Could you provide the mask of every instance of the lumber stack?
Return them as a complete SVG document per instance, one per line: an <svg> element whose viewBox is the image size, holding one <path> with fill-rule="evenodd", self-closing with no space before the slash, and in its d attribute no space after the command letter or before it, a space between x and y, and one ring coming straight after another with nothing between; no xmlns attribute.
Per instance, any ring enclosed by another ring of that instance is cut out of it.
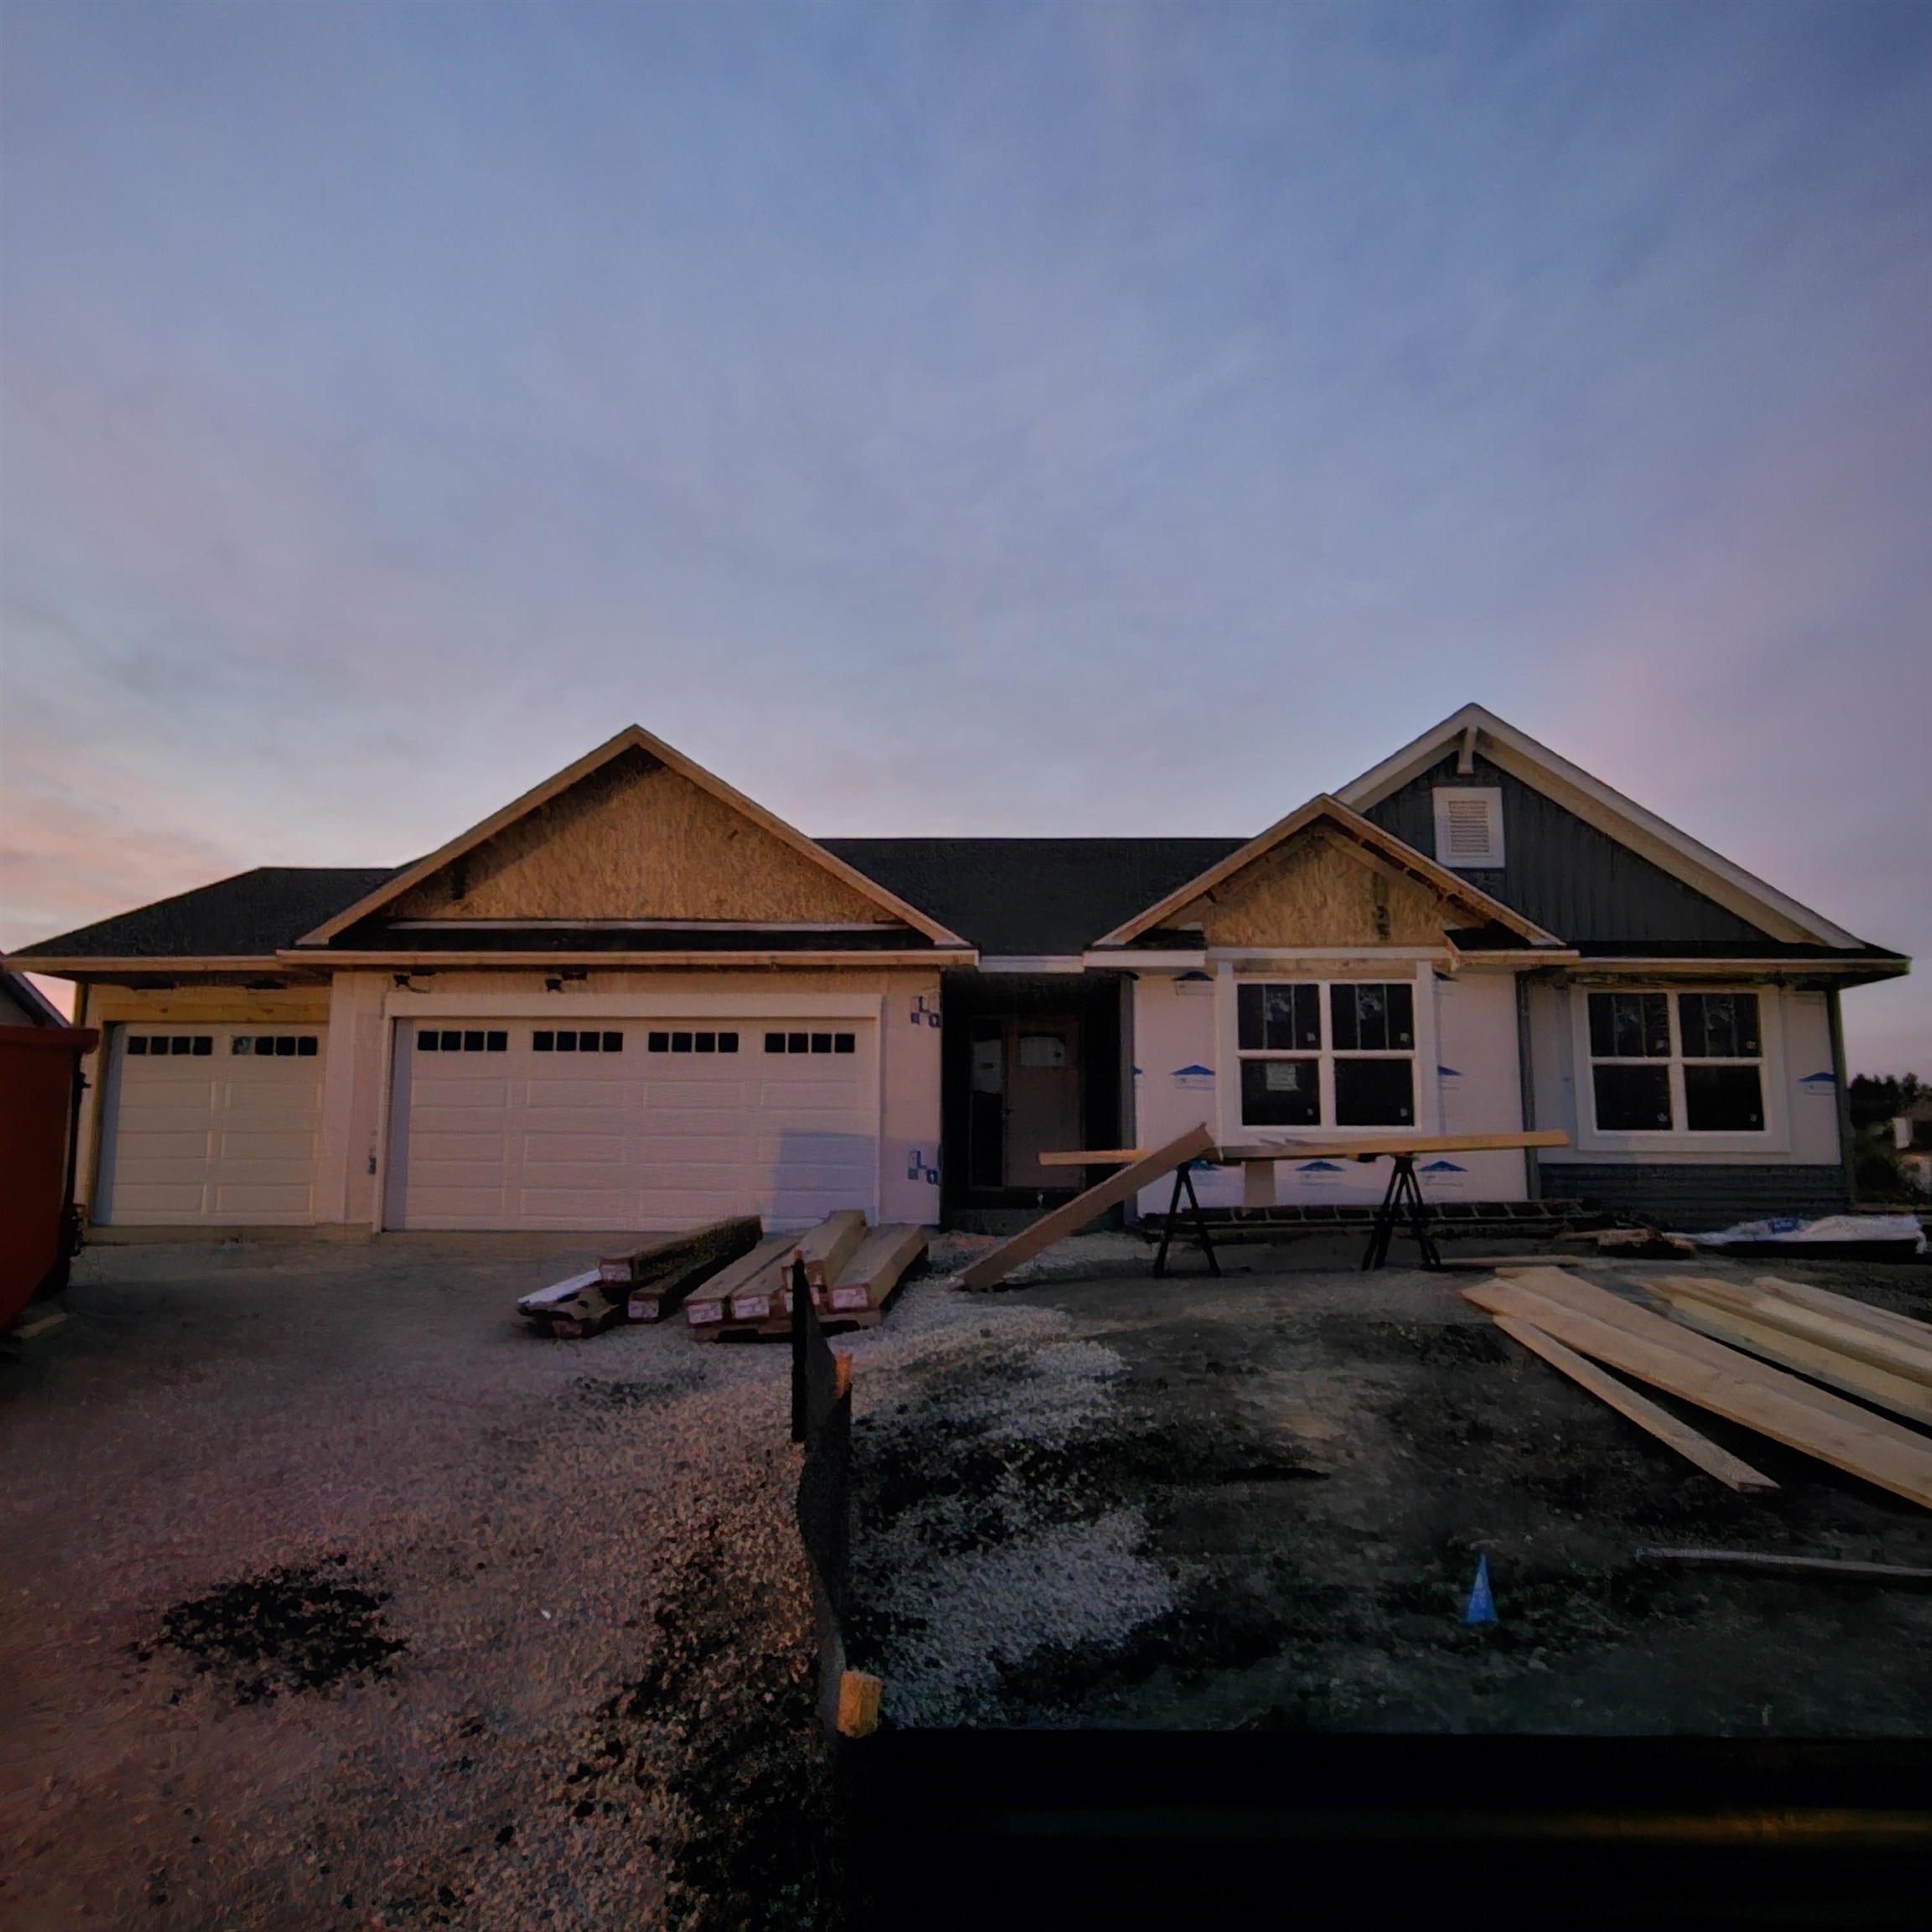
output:
<svg viewBox="0 0 1932 1932"><path fill-rule="evenodd" d="M1642 1285L1666 1301L1671 1319L1767 1360L1924 1425L1932 1426L1932 1328L1842 1297L1768 1277L1745 1285L1707 1277L1675 1275L1644 1280Z"/></svg>
<svg viewBox="0 0 1932 1932"><path fill-rule="evenodd" d="M926 1254L928 1239L923 1228L888 1224L872 1230L851 1256L823 1298L813 1298L827 1327L875 1327L883 1318L884 1308L911 1266Z"/></svg>
<svg viewBox="0 0 1932 1932"><path fill-rule="evenodd" d="M624 1254L601 1258L596 1266L518 1298L518 1311L539 1332L565 1339L593 1335L621 1322L653 1322L673 1314L689 1291L757 1243L763 1231L757 1218L728 1218L696 1229L662 1236Z"/></svg>
<svg viewBox="0 0 1932 1932"><path fill-rule="evenodd" d="M1670 1319L1552 1266L1512 1269L1462 1292L1511 1335L1710 1473L1737 1489L1773 1488L1770 1481L1595 1366L1610 1368L1932 1509L1932 1438L1706 1332L1704 1324ZM1673 1276L1672 1315L1686 1307L1732 1326L1763 1332L1910 1384L1918 1368L1932 1377L1932 1328L1814 1291L1790 1296L1784 1282L1753 1284L1789 1322L1797 1309L1835 1324L1829 1345L1816 1322L1801 1334L1768 1320L1763 1301L1753 1300L1745 1315L1711 1291L1737 1293L1729 1284ZM1884 1366L1869 1359L1877 1348Z"/></svg>
<svg viewBox="0 0 1932 1932"><path fill-rule="evenodd" d="M622 1255L601 1258L599 1265L601 1284L622 1290L628 1321L651 1323L673 1315L692 1290L757 1245L764 1235L761 1220L754 1216L725 1219L670 1241L656 1243Z"/></svg>
<svg viewBox="0 0 1932 1932"><path fill-rule="evenodd" d="M875 1327L906 1272L927 1250L927 1237L921 1228L897 1224L869 1229L862 1209L839 1211L802 1234L774 1237L718 1275L702 1298L688 1302L686 1313L693 1336L712 1341L724 1337L776 1338L790 1333L794 1263L802 1265L813 1305L826 1328Z"/></svg>
<svg viewBox="0 0 1932 1932"><path fill-rule="evenodd" d="M704 1296L688 1300L684 1313L693 1334L701 1339L716 1339L728 1330L767 1319L776 1306L783 1275L798 1240L795 1234L781 1234L766 1239L721 1271L707 1284Z"/></svg>

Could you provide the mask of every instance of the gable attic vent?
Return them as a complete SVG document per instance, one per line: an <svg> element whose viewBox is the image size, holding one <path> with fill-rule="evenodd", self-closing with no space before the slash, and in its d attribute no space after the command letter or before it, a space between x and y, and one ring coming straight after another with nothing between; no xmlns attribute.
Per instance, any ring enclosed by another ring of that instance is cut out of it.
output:
<svg viewBox="0 0 1932 1932"><path fill-rule="evenodd" d="M1504 865L1502 793L1499 788L1441 786L1432 790L1436 860L1444 866L1459 869L1498 869Z"/></svg>

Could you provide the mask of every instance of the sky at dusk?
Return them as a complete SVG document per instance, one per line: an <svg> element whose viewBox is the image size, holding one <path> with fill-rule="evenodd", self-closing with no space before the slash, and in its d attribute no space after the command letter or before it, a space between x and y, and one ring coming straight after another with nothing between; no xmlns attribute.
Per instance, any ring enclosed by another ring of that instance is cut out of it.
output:
<svg viewBox="0 0 1932 1932"><path fill-rule="evenodd" d="M1249 834L1475 699L1863 938L1932 958L1932 12L1924 6L0 6L0 723L5 837L0 941L14 945L256 864L389 864L421 854L634 719L813 834ZM1932 969L1846 1000L1853 1069L1932 1071Z"/></svg>

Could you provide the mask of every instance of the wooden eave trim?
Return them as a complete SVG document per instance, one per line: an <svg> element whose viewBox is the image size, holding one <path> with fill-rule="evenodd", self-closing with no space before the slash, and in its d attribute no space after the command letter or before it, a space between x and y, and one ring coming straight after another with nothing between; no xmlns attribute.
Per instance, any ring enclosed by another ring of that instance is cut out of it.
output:
<svg viewBox="0 0 1932 1932"><path fill-rule="evenodd" d="M904 951L771 950L719 952L604 952L584 953L556 949L534 953L370 951L334 949L319 957L307 948L290 949L277 956L279 962L311 968L428 971L454 969L540 970L564 967L595 970L674 968L792 967L806 968L929 967L934 969L976 965L979 955L972 948L939 948Z"/></svg>
<svg viewBox="0 0 1932 1932"><path fill-rule="evenodd" d="M176 975L195 973L283 972L288 955L215 956L63 957L1 959L0 963L8 972L42 974L55 977L70 978L83 974L114 974L132 973ZM322 963L311 958L304 963L312 965Z"/></svg>
<svg viewBox="0 0 1932 1932"><path fill-rule="evenodd" d="M1564 943L1515 911L1462 880L1329 794L1320 794L1171 894L1094 943L1096 948L1123 947L1322 818L1328 818L1356 844L1369 848L1384 861L1441 896L1478 914L1481 919L1504 925L1535 943L1559 947Z"/></svg>
<svg viewBox="0 0 1932 1932"><path fill-rule="evenodd" d="M1342 789L1340 799L1358 811L1372 808L1444 757L1471 726L1478 732L1478 748L1494 764L1734 914L1764 928L1769 937L1794 942L1856 947L1857 937L1768 884L1481 707L1472 704Z"/></svg>
<svg viewBox="0 0 1932 1932"><path fill-rule="evenodd" d="M1464 951L1451 946L1446 969L1453 978L1490 969L1513 974L1552 967L1575 968L1582 958L1576 949L1505 949Z"/></svg>
<svg viewBox="0 0 1932 1932"><path fill-rule="evenodd" d="M1124 948L1104 951L1095 947L1083 955L1083 965L1089 969L1167 971L1199 971L1206 969L1209 959L1205 948L1192 952L1175 950L1134 950Z"/></svg>
<svg viewBox="0 0 1932 1932"><path fill-rule="evenodd" d="M941 947L964 945L963 940L910 904L900 899L762 807L636 724L632 724L377 889L369 895L301 937L303 945L325 943L470 850L548 802L628 749L637 748L703 789Z"/></svg>
<svg viewBox="0 0 1932 1932"><path fill-rule="evenodd" d="M1656 977L1668 975L1699 976L1720 979L1748 974L1787 978L1808 978L1819 976L1857 977L1867 982L1909 974L1911 961L1904 957L1852 958L1753 958L1746 957L1691 959L1677 958L1595 958L1578 953L1571 956L1567 977ZM1467 957L1474 962L1485 955L1473 953Z"/></svg>

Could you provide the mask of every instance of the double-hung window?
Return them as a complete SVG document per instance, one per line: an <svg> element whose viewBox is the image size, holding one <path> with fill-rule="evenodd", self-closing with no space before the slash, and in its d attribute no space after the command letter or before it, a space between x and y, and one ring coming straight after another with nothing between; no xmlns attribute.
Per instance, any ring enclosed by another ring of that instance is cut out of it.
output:
<svg viewBox="0 0 1932 1932"><path fill-rule="evenodd" d="M1758 1133L1766 1129L1762 1035L1758 995L1745 992L1592 991L1587 997L1593 1115L1599 1133Z"/></svg>
<svg viewBox="0 0 1932 1932"><path fill-rule="evenodd" d="M1410 982L1242 982L1236 989L1243 1124L1255 1126L1409 1126L1415 1119L1414 985Z"/></svg>

